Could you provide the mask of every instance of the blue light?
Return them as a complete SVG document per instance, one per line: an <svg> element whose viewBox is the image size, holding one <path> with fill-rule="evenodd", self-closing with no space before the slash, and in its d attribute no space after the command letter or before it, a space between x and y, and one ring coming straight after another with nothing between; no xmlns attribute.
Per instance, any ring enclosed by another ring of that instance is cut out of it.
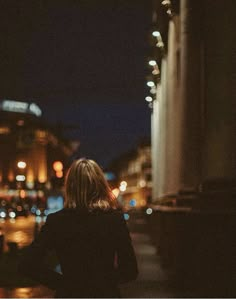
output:
<svg viewBox="0 0 236 299"><path fill-rule="evenodd" d="M63 209L64 205L64 200L62 196L60 195L57 195L53 196L49 196L47 200L47 206L48 214L56 212L62 209Z"/></svg>
<svg viewBox="0 0 236 299"><path fill-rule="evenodd" d="M31 209L31 212L34 213L36 212L36 207L34 205Z"/></svg>
<svg viewBox="0 0 236 299"><path fill-rule="evenodd" d="M130 214L124 213L124 218L126 221L129 220L130 216L128 215Z"/></svg>
<svg viewBox="0 0 236 299"><path fill-rule="evenodd" d="M38 216L37 215L35 219L36 223L41 223L42 221L42 217Z"/></svg>
<svg viewBox="0 0 236 299"><path fill-rule="evenodd" d="M115 179L116 177L114 173L110 172L106 172L104 173L106 180L110 181Z"/></svg>
<svg viewBox="0 0 236 299"><path fill-rule="evenodd" d="M136 199L131 199L129 204L130 204L131 207L135 207L136 205Z"/></svg>

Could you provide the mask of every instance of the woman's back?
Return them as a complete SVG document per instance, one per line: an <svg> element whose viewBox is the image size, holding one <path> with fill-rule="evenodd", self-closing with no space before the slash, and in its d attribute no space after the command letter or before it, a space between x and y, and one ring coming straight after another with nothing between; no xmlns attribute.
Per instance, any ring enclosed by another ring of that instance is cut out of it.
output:
<svg viewBox="0 0 236 299"><path fill-rule="evenodd" d="M48 277L48 272L44 271L40 273L39 268L35 265L35 261L40 261L41 249L42 244L46 248L55 250L61 267L63 279L58 280L58 275L56 275L52 285L56 285L57 297L119 297L119 291L117 286L119 283L129 281L136 278L137 274L137 265L130 238L125 221L122 213L113 210L107 211L101 211L97 210L91 212L74 209L65 209L49 216L46 225L44 226L38 239L36 239L29 249L29 254L26 255L24 261L24 271L27 272L27 265L29 270L28 274L34 272L34 278L37 279L44 277L42 283L50 281L52 273ZM39 278L32 268L33 264L35 269L40 277ZM117 267L115 264L115 256L117 259Z"/></svg>
<svg viewBox="0 0 236 299"><path fill-rule="evenodd" d="M73 162L67 174L65 185L65 209L59 212L49 215L45 224L42 228L38 236L30 246L27 253L22 260L20 267L25 274L52 288L57 290L57 297L118 297L119 293L117 284L135 279L137 275L137 265L135 256L128 230L122 213L118 212L116 200L105 178L102 170L95 161L86 159L80 159ZM46 253L50 249L54 249L58 257L62 271L61 275L43 266L42 260Z"/></svg>

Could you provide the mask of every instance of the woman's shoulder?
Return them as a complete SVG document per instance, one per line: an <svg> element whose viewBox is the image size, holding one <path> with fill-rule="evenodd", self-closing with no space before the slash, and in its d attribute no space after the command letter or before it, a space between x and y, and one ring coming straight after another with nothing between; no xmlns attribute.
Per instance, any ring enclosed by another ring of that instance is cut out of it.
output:
<svg viewBox="0 0 236 299"><path fill-rule="evenodd" d="M92 215L93 214L104 216L117 218L118 216L118 218L123 217L123 213L122 210L118 209L114 209L113 208L105 210L100 209L96 209L91 211Z"/></svg>
<svg viewBox="0 0 236 299"><path fill-rule="evenodd" d="M88 210L72 208L63 208L62 210L52 213L48 215L48 218L53 219L57 219L65 216L69 217L75 215L93 216L94 215L104 217L119 218L123 218L123 211L120 209L106 209L108 210L96 209Z"/></svg>
<svg viewBox="0 0 236 299"><path fill-rule="evenodd" d="M67 231L69 226L73 231L85 226L87 230L90 226L90 228L100 230L101 228L109 230L117 231L126 224L123 216L123 212L120 210L113 210L113 209L105 211L99 210L94 210L89 212L87 211L83 211L75 209L64 209L57 212L49 214L46 221L53 231L56 232L60 231L60 233Z"/></svg>
<svg viewBox="0 0 236 299"><path fill-rule="evenodd" d="M97 217L101 217L101 221L103 218L105 222L110 223L114 225L115 224L119 224L125 221L124 219L124 215L122 210L114 209L109 209L111 210L103 211L94 211L95 214L99 216Z"/></svg>
<svg viewBox="0 0 236 299"><path fill-rule="evenodd" d="M71 215L72 211L69 210L71 209L67 209L63 208L63 209L56 212L49 213L47 217L47 222L53 222L61 219L65 217L67 217Z"/></svg>

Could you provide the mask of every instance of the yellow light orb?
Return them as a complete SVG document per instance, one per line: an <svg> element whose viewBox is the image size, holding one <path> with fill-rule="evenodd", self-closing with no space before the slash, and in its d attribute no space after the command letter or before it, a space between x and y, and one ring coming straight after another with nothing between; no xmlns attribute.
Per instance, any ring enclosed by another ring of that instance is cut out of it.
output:
<svg viewBox="0 0 236 299"><path fill-rule="evenodd" d="M57 172L62 171L63 170L63 166L62 162L58 161L55 161L53 164L53 169Z"/></svg>

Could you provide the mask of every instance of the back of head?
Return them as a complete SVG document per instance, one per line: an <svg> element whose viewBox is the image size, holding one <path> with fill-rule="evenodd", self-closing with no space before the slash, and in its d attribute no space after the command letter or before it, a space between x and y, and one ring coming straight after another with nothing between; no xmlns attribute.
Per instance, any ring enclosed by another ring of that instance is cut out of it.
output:
<svg viewBox="0 0 236 299"><path fill-rule="evenodd" d="M67 174L65 185L65 207L70 208L78 208L90 210L99 209L103 210L107 210L116 208L116 200L105 178L103 171L95 161L88 159L80 159L73 162Z"/></svg>

